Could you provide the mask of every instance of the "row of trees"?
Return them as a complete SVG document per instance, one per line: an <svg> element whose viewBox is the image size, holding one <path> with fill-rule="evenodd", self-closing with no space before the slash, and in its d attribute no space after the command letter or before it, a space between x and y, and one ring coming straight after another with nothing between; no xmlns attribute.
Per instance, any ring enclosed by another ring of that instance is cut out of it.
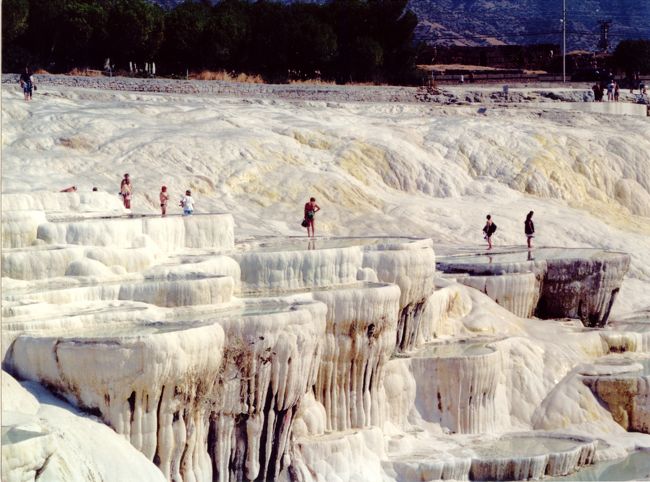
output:
<svg viewBox="0 0 650 482"><path fill-rule="evenodd" d="M319 77L340 82L369 81L407 82L413 78L415 53L413 33L417 20L414 14L406 9L407 0L331 0L325 4L292 3L284 4L271 1L223 0L213 5L209 0L187 2L166 10L146 0L2 0L3 54L3 71L17 71L27 63L54 72L65 72L74 67L100 69L106 57L120 69L125 69L130 61L141 63L155 61L160 74L183 74L187 70L224 70L259 74L268 80L278 81Z"/></svg>

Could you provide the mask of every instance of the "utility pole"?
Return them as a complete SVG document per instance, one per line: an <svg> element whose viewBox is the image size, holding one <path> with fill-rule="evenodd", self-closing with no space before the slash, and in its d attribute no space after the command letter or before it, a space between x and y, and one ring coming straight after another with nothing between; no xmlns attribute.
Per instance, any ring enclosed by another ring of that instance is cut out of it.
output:
<svg viewBox="0 0 650 482"><path fill-rule="evenodd" d="M608 52L610 44L609 45L609 40L608 36L609 32L612 22L611 18L610 20L602 20L598 22L600 26L600 39L598 44L598 48L600 51L605 53Z"/></svg>
<svg viewBox="0 0 650 482"><path fill-rule="evenodd" d="M567 82L566 81L566 27L567 23L566 18L566 0L563 0L562 22L563 36L563 49L562 47L563 55L562 63L563 75L563 83Z"/></svg>

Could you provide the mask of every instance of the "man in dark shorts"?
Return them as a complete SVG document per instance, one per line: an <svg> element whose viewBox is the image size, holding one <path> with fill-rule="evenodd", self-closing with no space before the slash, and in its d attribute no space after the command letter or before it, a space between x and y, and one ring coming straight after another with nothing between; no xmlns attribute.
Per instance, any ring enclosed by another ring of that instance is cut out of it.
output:
<svg viewBox="0 0 650 482"><path fill-rule="evenodd" d="M26 67L24 72L20 75L20 79L19 81L24 93L24 98L26 102L32 99L32 94L34 87L34 81L33 76L28 67Z"/></svg>
<svg viewBox="0 0 650 482"><path fill-rule="evenodd" d="M314 220L316 212L320 211L321 208L317 205L314 197L311 197L309 202L306 203L304 207L304 219L307 224L306 226L308 234L308 236L314 237L315 235Z"/></svg>

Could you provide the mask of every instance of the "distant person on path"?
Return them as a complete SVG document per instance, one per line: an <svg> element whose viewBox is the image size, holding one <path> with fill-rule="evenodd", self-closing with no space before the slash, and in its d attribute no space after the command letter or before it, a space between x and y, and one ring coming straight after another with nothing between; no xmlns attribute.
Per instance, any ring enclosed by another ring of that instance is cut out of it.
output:
<svg viewBox="0 0 650 482"><path fill-rule="evenodd" d="M532 239L534 236L535 229L534 228L534 224L532 219L534 212L530 211L526 216L525 225L525 234L527 238L527 245L528 249L532 249Z"/></svg>
<svg viewBox="0 0 650 482"><path fill-rule="evenodd" d="M316 203L315 197L311 197L309 201L305 204L304 209L304 220L306 221L307 225L306 225L308 236L315 237L315 226L314 221L316 212L320 211L321 209Z"/></svg>
<svg viewBox="0 0 650 482"><path fill-rule="evenodd" d="M32 93L35 88L34 82L33 75L28 67L25 67L25 72L21 73L19 81L20 85L23 90L24 94L24 100L28 101L32 100Z"/></svg>
<svg viewBox="0 0 650 482"><path fill-rule="evenodd" d="M607 85L607 100L609 101L613 101L614 99L614 83L611 79L610 81Z"/></svg>
<svg viewBox="0 0 650 482"><path fill-rule="evenodd" d="M120 191L120 196L122 196L125 208L129 209L131 208L132 186L129 175L128 173L125 173L123 178L121 182Z"/></svg>
<svg viewBox="0 0 650 482"><path fill-rule="evenodd" d="M459 82L460 84L464 84L464 76L462 73L460 76Z"/></svg>
<svg viewBox="0 0 650 482"><path fill-rule="evenodd" d="M486 217L486 223L483 229L484 234L484 238L488 243L488 250L492 249L492 243L491 236L493 235L497 228L496 224L492 221L490 213Z"/></svg>
<svg viewBox="0 0 650 482"><path fill-rule="evenodd" d="M70 186L70 187L63 189L59 192L65 193L76 192L77 190L76 186Z"/></svg>
<svg viewBox="0 0 650 482"><path fill-rule="evenodd" d="M618 83L616 81L614 84L614 101L618 102L619 100L620 92L620 88Z"/></svg>
<svg viewBox="0 0 650 482"><path fill-rule="evenodd" d="M191 191L186 189L185 195L181 198L180 205L183 209L183 215L185 216L192 215L194 210L194 201L191 195Z"/></svg>
<svg viewBox="0 0 650 482"><path fill-rule="evenodd" d="M162 185L161 190L159 197L160 201L161 213L162 217L166 216L167 207L169 199L169 196L167 192L167 187Z"/></svg>

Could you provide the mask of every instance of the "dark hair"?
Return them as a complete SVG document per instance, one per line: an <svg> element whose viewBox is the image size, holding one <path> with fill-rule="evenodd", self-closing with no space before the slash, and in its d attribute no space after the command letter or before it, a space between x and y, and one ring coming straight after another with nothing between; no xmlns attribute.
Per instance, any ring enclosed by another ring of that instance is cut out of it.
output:
<svg viewBox="0 0 650 482"><path fill-rule="evenodd" d="M532 217L534 213L535 212L531 211L527 214L526 219L526 220L530 220Z"/></svg>
<svg viewBox="0 0 650 482"><path fill-rule="evenodd" d="M489 213L486 217L487 220L490 220L491 219L491 215Z"/></svg>
<svg viewBox="0 0 650 482"><path fill-rule="evenodd" d="M315 202L316 201L314 197L311 197L310 200L310 202Z"/></svg>

